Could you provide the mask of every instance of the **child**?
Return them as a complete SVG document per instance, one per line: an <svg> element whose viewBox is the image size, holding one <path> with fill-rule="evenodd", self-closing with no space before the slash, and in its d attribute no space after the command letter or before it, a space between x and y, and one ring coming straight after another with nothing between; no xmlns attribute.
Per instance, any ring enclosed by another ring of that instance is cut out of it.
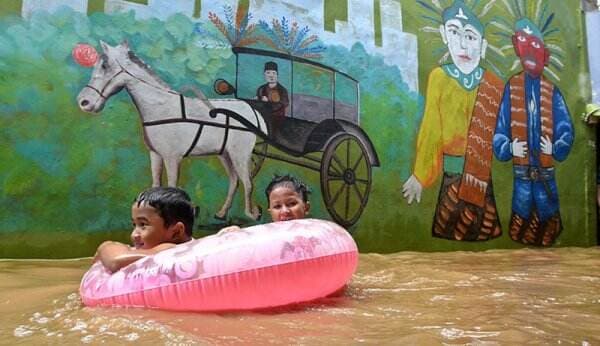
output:
<svg viewBox="0 0 600 346"><path fill-rule="evenodd" d="M133 246L111 241L106 241L99 246L93 262L100 260L109 271L114 272L125 266L146 256L154 254L184 242L191 240L195 214L195 209L188 194L181 189L170 187L155 187L146 190L139 194L133 203L131 211L133 227L131 238Z"/></svg>
<svg viewBox="0 0 600 346"><path fill-rule="evenodd" d="M308 213L310 209L310 204L308 200L309 188L302 182L293 176L287 175L279 176L275 175L265 190L269 206L268 210L273 221L283 221L304 218Z"/></svg>
<svg viewBox="0 0 600 346"><path fill-rule="evenodd" d="M267 187L265 191L268 203L268 210L271 216L273 222L305 218L308 213L310 208L310 203L308 199L309 190L305 183L290 175L285 175L281 176L275 175ZM233 225L219 230L218 235L234 231L240 230L240 226Z"/></svg>

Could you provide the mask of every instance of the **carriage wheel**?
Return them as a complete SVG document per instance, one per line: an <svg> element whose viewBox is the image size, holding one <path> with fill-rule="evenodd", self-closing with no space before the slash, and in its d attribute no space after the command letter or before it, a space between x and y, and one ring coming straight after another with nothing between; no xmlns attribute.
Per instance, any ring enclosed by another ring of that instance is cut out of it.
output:
<svg viewBox="0 0 600 346"><path fill-rule="evenodd" d="M363 144L354 136L349 134L343 134L334 138L325 149L321 163L321 186L324 202L330 214L336 222L345 227L351 226L357 222L367 203L371 185L371 165L366 151Z"/></svg>
<svg viewBox="0 0 600 346"><path fill-rule="evenodd" d="M265 159L265 156L267 152L268 146L267 142L259 142L255 144L255 145L251 159L251 171L250 171L252 179L257 175Z"/></svg>

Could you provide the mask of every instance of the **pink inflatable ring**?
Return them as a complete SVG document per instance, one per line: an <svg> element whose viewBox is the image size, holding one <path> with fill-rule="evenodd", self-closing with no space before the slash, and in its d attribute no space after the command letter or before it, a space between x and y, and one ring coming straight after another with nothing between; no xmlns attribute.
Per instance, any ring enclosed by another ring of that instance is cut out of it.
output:
<svg viewBox="0 0 600 346"><path fill-rule="evenodd" d="M194 240L137 261L112 274L97 261L84 276L80 286L80 295L85 306L111 306L142 307L182 311L216 311L261 309L308 301L329 295L340 289L349 281L357 266L358 258L357 246L348 232L335 223L312 219L302 219L255 226L232 232L216 235Z"/></svg>

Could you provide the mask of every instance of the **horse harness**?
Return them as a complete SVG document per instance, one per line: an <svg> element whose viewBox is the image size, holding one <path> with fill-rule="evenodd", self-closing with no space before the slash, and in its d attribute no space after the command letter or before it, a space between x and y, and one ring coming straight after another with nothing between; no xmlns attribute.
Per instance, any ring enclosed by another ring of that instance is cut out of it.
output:
<svg viewBox="0 0 600 346"><path fill-rule="evenodd" d="M235 112L225 108L214 108L209 111L209 116L214 119L215 119L219 113L225 115L225 123L214 122L191 118L187 117L184 94L178 93L180 101L180 116L175 118L157 120L153 121L146 121L141 124L145 127L156 126L158 125L180 123L191 123L200 125L197 130L193 140L183 157L187 157L196 145L199 140L205 126L212 127L221 128L225 130L220 150L219 149L218 155L222 155L225 149L229 135L230 130L235 130L249 132L255 132L250 129L253 128L257 128L257 130L262 132L260 128L259 116L256 110L250 106L255 116L257 126L252 123ZM245 126L231 125L231 118L233 118Z"/></svg>
<svg viewBox="0 0 600 346"><path fill-rule="evenodd" d="M257 128L261 133L259 117L257 111L249 104L255 116L256 126L235 112L225 108L214 108L210 107L209 116L214 119L219 114L225 115L225 124L201 120L187 117L185 101L185 96L181 93L170 90L165 90L169 93L179 95L180 105L180 116L174 118L151 121L145 121L141 124L146 127L168 124L181 123L191 123L200 125L189 148L186 151L183 157L187 157L196 145L200 138L204 126L216 127L225 129L222 143L218 155L222 155L224 151L229 135L229 130L234 130L252 132L251 128ZM96 92L99 96L105 100L117 91L105 96L104 93L114 79L124 72L133 78L152 87L162 89L155 85L134 75L128 71L117 61L116 61L120 68L118 72L113 75L101 90L89 84L85 86ZM231 125L230 120L231 117L246 126L243 127Z"/></svg>

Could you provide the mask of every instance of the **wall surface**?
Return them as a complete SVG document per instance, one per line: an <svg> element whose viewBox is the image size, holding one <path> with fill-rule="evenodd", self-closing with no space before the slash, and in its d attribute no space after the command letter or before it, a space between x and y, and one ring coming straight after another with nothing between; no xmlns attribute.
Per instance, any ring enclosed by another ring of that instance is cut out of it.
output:
<svg viewBox="0 0 600 346"><path fill-rule="evenodd" d="M596 10L597 11L586 12L586 18L587 40L589 66L592 89L592 102L600 105L600 63L598 60L598 56L600 56L600 38L596 33L600 32L600 11Z"/></svg>
<svg viewBox="0 0 600 346"><path fill-rule="evenodd" d="M591 246L596 244L595 169L594 131L581 122L580 115L591 98L583 13L579 1L467 1L319 0L228 1L23 0L0 4L0 257L60 257L89 256L103 239L128 240L131 201L138 192L152 185L159 159L151 166L151 155L165 159L162 182L186 188L201 211L195 236L210 234L228 224L248 225L267 221L268 214L257 220L259 205L266 215L265 188L274 174L293 173L311 186L311 216L335 220L350 229L362 252L479 250L531 246ZM263 71L276 62L279 88L263 102L256 99L265 81ZM228 170L241 178L228 209ZM226 80L235 91L227 95L226 88L214 89L215 80ZM244 200L244 186L250 191L250 202Z"/></svg>

